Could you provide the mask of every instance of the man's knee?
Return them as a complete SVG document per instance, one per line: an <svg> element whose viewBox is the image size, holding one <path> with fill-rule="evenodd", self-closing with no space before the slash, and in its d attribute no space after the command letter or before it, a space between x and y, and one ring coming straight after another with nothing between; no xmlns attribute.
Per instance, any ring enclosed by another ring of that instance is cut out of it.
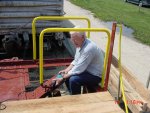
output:
<svg viewBox="0 0 150 113"><path fill-rule="evenodd" d="M74 84L75 82L75 84L79 83L80 80L78 76L71 76L69 80L69 83Z"/></svg>
<svg viewBox="0 0 150 113"><path fill-rule="evenodd" d="M81 92L81 80L79 76L71 76L69 80L70 89L70 93L73 95L82 93Z"/></svg>

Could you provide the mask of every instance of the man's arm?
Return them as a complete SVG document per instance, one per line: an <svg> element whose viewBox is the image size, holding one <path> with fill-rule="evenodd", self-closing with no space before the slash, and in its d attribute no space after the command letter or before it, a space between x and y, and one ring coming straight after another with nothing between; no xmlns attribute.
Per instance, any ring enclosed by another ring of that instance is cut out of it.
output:
<svg viewBox="0 0 150 113"><path fill-rule="evenodd" d="M62 73L67 74L74 66L77 62L76 59L76 55L75 53L75 58L74 59L69 66L65 69L60 71L59 73ZM76 50L76 52L77 52L77 51Z"/></svg>
<svg viewBox="0 0 150 113"><path fill-rule="evenodd" d="M66 73L65 74L69 72L73 67L75 65L71 64L65 69Z"/></svg>
<svg viewBox="0 0 150 113"><path fill-rule="evenodd" d="M65 69L60 71L59 73L67 74L73 67L74 65L72 63Z"/></svg>

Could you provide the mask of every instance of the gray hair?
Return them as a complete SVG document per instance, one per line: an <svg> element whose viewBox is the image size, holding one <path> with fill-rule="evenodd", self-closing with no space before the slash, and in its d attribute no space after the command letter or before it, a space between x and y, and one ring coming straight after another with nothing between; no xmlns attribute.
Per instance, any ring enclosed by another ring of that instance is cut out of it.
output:
<svg viewBox="0 0 150 113"><path fill-rule="evenodd" d="M86 38L86 36L85 32L81 32L75 31L77 32L70 32L71 35L76 34L77 36Z"/></svg>

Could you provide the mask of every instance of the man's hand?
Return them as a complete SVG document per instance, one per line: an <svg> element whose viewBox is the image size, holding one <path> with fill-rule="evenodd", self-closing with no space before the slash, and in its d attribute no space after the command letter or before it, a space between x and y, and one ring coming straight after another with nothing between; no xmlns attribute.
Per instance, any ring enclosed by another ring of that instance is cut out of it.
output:
<svg viewBox="0 0 150 113"><path fill-rule="evenodd" d="M71 76L68 74L62 74L62 78L57 78L57 77L54 79L52 80L56 81L56 85L60 84L63 80L65 80Z"/></svg>
<svg viewBox="0 0 150 113"><path fill-rule="evenodd" d="M59 74L66 74L72 69L74 65L70 64L66 69L59 71Z"/></svg>
<svg viewBox="0 0 150 113"><path fill-rule="evenodd" d="M63 78L56 78L52 80L56 81L56 85L60 84L63 80Z"/></svg>
<svg viewBox="0 0 150 113"><path fill-rule="evenodd" d="M64 79L66 79L70 77L70 75L68 74L64 74L62 75Z"/></svg>
<svg viewBox="0 0 150 113"><path fill-rule="evenodd" d="M68 72L66 69L64 70L59 71L59 74L67 74Z"/></svg>

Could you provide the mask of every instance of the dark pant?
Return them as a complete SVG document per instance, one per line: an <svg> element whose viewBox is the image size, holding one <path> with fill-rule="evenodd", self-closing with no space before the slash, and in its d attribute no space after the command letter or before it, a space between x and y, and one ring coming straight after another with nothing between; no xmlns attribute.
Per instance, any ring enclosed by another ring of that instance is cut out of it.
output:
<svg viewBox="0 0 150 113"><path fill-rule="evenodd" d="M83 73L76 75L69 76L71 77L67 79L66 82L65 82L68 89L70 93L70 94L74 95L76 94L80 94L81 92L81 86L85 86L89 89L93 89L93 88L97 87L101 80L101 78L97 76L95 76L87 72L83 72Z"/></svg>

